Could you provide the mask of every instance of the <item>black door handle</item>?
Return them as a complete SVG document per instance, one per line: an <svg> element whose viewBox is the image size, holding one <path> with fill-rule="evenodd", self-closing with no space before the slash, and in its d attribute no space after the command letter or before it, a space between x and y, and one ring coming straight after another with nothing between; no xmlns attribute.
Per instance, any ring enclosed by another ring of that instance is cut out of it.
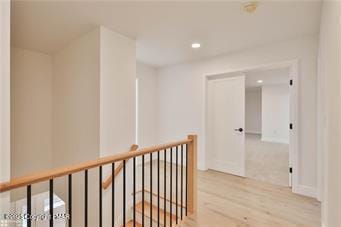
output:
<svg viewBox="0 0 341 227"><path fill-rule="evenodd" d="M243 132L243 128L238 128L236 129L234 130L236 131Z"/></svg>

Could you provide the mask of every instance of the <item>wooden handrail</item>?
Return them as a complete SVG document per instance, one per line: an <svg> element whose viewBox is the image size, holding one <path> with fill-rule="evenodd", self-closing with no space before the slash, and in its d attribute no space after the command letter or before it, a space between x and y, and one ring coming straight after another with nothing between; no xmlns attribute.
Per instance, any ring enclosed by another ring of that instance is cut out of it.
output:
<svg viewBox="0 0 341 227"><path fill-rule="evenodd" d="M188 212L192 214L196 212L197 208L197 135L189 135L188 140L192 141L188 144L187 151L188 158L187 162L188 168L188 183L187 181L188 187Z"/></svg>
<svg viewBox="0 0 341 227"><path fill-rule="evenodd" d="M188 144L190 148L193 141L193 139L189 137L188 139L170 143L159 145L141 149L134 152L124 152L110 156L105 157L75 165L59 168L43 172L36 173L31 175L15 178L8 182L0 183L0 193L4 192L21 187L45 181L55 178L64 176L78 172L90 169L108 164L119 161L126 160L131 158L155 152L177 146L184 144Z"/></svg>
<svg viewBox="0 0 341 227"><path fill-rule="evenodd" d="M103 181L102 185L103 189L107 189L110 185L112 182L112 174L111 174ZM123 167L123 162L120 162L120 163L116 169L115 167L114 176L115 177L119 174ZM134 144L135 145L132 145L129 151L130 152L136 151L138 149L138 145Z"/></svg>

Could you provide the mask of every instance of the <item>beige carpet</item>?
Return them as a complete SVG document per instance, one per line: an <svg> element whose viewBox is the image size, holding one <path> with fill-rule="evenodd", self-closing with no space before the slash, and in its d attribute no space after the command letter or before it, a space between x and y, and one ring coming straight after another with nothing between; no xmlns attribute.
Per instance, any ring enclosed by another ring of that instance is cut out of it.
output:
<svg viewBox="0 0 341 227"><path fill-rule="evenodd" d="M246 134L246 177L270 183L284 186L288 186L289 178L288 170L289 166L289 148L288 144L265 142L261 141L261 136L252 134Z"/></svg>

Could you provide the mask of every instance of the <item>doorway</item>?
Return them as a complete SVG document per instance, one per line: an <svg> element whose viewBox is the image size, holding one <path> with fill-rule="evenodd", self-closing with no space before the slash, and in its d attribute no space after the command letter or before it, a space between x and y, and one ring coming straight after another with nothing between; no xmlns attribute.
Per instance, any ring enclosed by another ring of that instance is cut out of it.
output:
<svg viewBox="0 0 341 227"><path fill-rule="evenodd" d="M283 64L277 64L213 75L206 77L206 146L207 168L235 175L254 179L273 184L292 187L294 192L297 184L297 173L293 173L292 169L297 169L297 134L298 128L292 126L297 124L297 82L294 87L293 81L297 81L297 66L295 62Z"/></svg>
<svg viewBox="0 0 341 227"><path fill-rule="evenodd" d="M245 97L245 135L246 177L277 185L286 186L290 186L289 177L290 174L289 169L289 119L289 68L278 68L280 69L263 70L252 72L246 72Z"/></svg>

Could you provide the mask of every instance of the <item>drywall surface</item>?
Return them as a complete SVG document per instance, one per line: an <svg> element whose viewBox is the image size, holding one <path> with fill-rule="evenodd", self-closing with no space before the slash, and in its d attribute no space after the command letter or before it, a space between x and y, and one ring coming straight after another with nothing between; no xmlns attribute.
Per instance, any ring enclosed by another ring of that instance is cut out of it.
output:
<svg viewBox="0 0 341 227"><path fill-rule="evenodd" d="M97 158L99 154L99 85L100 78L99 73L99 31L95 30L74 41L53 55L53 144L54 148L53 163L55 167L63 165L77 163L81 161Z"/></svg>
<svg viewBox="0 0 341 227"><path fill-rule="evenodd" d="M0 182L4 182L10 180L10 112L10 1L1 1L0 4ZM9 201L10 197L9 193L0 193L0 213L9 212Z"/></svg>
<svg viewBox="0 0 341 227"><path fill-rule="evenodd" d="M157 132L158 128L158 120L157 102L158 98L157 89L157 74L156 69L145 64L137 62L137 70L136 74L138 82L138 94L137 96L138 108L137 112L138 116L137 127L138 131L138 135L137 142L140 147L144 147L151 146L157 144L158 140L158 136Z"/></svg>
<svg viewBox="0 0 341 227"><path fill-rule="evenodd" d="M135 142L135 91L136 71L135 42L121 35L101 26L100 31L100 114L100 156L104 156L128 150L131 145Z"/></svg>
<svg viewBox="0 0 341 227"><path fill-rule="evenodd" d="M319 130L322 140L320 146L320 150L322 162L324 176L320 185L323 186L322 211L322 227L336 227L341 226L341 179L339 174L341 171L341 143L340 139L341 135L341 81L340 77L341 73L341 41L341 3L336 1L323 1L319 49L319 82L318 86L319 92Z"/></svg>
<svg viewBox="0 0 341 227"><path fill-rule="evenodd" d="M254 89L246 89L245 96L245 129L246 133L261 134L262 132L262 97L261 88L256 89L252 88Z"/></svg>
<svg viewBox="0 0 341 227"><path fill-rule="evenodd" d="M100 34L99 29L95 29L70 43L62 49L53 55L53 159L53 166L57 167L79 163L83 161L95 159L99 157L100 99L100 76L99 72L100 68ZM83 224L84 196L84 173L73 174L73 221L74 225L79 226ZM98 182L98 172L92 169L89 173L89 208L89 226L96 226L98 222ZM56 191L61 198L67 200L66 188L66 178L64 177L55 182Z"/></svg>
<svg viewBox="0 0 341 227"><path fill-rule="evenodd" d="M13 48L12 63L12 135L13 152L12 156L13 170L13 177L48 169L70 165L125 151L135 142L135 93L136 71L135 41L113 32L103 27L99 27L71 42L51 56L28 50ZM98 222L99 179L98 174L98 169L88 170L88 176L89 226L96 226ZM84 172L73 174L73 224L79 225L83 224L84 192ZM54 180L54 190L64 201L68 201L67 190L67 177L61 177ZM111 195L108 190L103 196L103 206L107 216L105 225L110 225ZM48 190L46 182L34 186L33 194ZM127 181L131 183L131 162L127 162ZM127 186L127 200L130 205L131 186ZM120 200L117 204L117 214L121 215ZM109 168L104 168L103 180L108 174ZM116 198L122 195L121 189L116 189ZM13 200L19 199L18 193L14 193ZM149 85L148 75L144 75ZM122 185L120 181L115 183ZM156 90L154 81L154 91Z"/></svg>
<svg viewBox="0 0 341 227"><path fill-rule="evenodd" d="M51 56L37 52L13 47L11 50L11 178L19 177L52 168L52 60ZM42 184L34 188L34 193L47 189ZM12 200L18 199L18 189L12 195ZM25 197L26 190L22 189L21 195Z"/></svg>
<svg viewBox="0 0 341 227"><path fill-rule="evenodd" d="M206 169L205 132L205 104L206 88L205 77L209 75L218 74L260 66L294 59L298 59L299 63L299 78L300 82L299 87L300 91L298 95L299 103L299 158L298 181L301 186L314 193L316 189L316 80L317 40L317 36L311 36L289 41L274 43L255 48L220 56L211 59L181 64L158 69L159 119L159 137L161 142L184 138L188 133L197 133L199 138L198 155L198 167L201 169Z"/></svg>
<svg viewBox="0 0 341 227"><path fill-rule="evenodd" d="M289 143L289 85L286 84L282 85L270 85L262 86L262 140L265 141L270 142Z"/></svg>
<svg viewBox="0 0 341 227"><path fill-rule="evenodd" d="M103 27L100 27L100 151L100 157L122 152L128 151L130 146L135 143L135 97L136 69L135 41L128 38ZM111 222L111 189L104 191L103 198L103 226L109 226ZM122 188L122 174L115 179L116 186L115 193L115 198L121 198L123 193ZM131 192L132 194L132 184L127 184L126 190L127 208L131 207L132 203ZM115 220L119 220L122 213L122 200L116 200ZM132 163L130 160L126 167L126 182L132 182ZM109 164L104 170L104 178L111 173L111 169Z"/></svg>

